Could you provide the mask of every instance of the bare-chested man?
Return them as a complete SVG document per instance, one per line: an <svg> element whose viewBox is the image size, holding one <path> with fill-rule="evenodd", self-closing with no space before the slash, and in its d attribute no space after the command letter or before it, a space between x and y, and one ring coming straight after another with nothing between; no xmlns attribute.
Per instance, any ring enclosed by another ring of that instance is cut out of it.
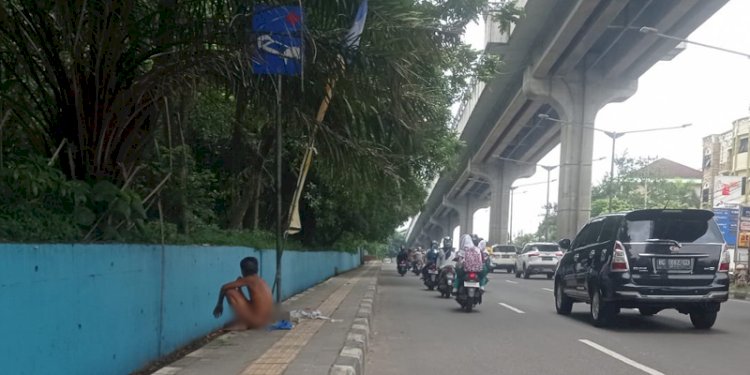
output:
<svg viewBox="0 0 750 375"><path fill-rule="evenodd" d="M233 330L239 330L259 328L263 327L271 323L273 314L273 300L271 292L264 280L257 275L258 271L258 266L257 259L250 257L245 257L240 263L242 277L233 282L226 284L221 287L218 301L213 313L217 319L223 314L223 303L225 295L235 314L235 321L228 325L228 329ZM246 298L241 289L243 287L247 287L250 295L250 301Z"/></svg>

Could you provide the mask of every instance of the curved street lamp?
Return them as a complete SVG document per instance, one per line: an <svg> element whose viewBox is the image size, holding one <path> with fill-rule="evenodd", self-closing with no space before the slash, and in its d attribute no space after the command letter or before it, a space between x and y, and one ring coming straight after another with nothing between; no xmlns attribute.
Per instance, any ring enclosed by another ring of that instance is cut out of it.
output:
<svg viewBox="0 0 750 375"><path fill-rule="evenodd" d="M550 210L551 207L550 202L550 184L553 180L550 180L551 174L550 176L551 171L559 167L561 165L545 165L514 159L502 157L497 157L498 159L510 161L524 164L533 165L539 166L547 171L546 192L545 219L545 223L548 219ZM549 241L549 226L545 226L545 241ZM606 159L606 157L600 157L591 161L600 161ZM515 188L511 187L511 192Z"/></svg>
<svg viewBox="0 0 750 375"><path fill-rule="evenodd" d="M662 38L674 40L682 42L689 44L693 44L707 48L716 50L745 57L750 59L750 54L738 51L693 41L683 38L671 35L664 34L660 32L657 28L644 26L639 29L640 33L655 35Z"/></svg>
<svg viewBox="0 0 750 375"><path fill-rule="evenodd" d="M612 140L610 170L610 185L608 189L608 211L612 212L612 201L613 199L612 182L614 178L615 153L616 149L616 140L621 137L628 134L649 132L679 129L687 128L687 127L692 126L692 123L681 124L683 125L634 130L626 131L608 131L584 124L583 127L595 130L604 134ZM546 114L538 114L537 117L543 120L547 120L560 123L570 124L570 122L565 121L554 118Z"/></svg>

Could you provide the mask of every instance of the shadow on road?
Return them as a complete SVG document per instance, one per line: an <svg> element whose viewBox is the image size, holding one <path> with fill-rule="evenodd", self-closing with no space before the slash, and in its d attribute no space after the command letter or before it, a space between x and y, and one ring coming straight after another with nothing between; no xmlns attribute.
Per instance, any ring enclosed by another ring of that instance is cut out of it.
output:
<svg viewBox="0 0 750 375"><path fill-rule="evenodd" d="M692 335L721 334L728 333L720 329L702 330L695 329L690 322L689 318L686 314L682 319L669 316L658 315L651 317L645 317L635 313L626 310L618 315L609 327L598 328L605 331L625 333L654 334L687 334ZM582 324L591 325L591 319L589 313L580 312L570 314L569 318Z"/></svg>

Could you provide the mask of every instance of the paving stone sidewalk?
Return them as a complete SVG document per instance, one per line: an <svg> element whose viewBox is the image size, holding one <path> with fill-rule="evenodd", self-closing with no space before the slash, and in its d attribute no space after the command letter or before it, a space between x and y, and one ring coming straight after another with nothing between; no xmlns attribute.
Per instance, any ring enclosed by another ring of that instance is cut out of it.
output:
<svg viewBox="0 0 750 375"><path fill-rule="evenodd" d="M282 304L284 311L307 308L320 310L322 315L331 317L333 321L319 320L305 320L288 331L266 331L258 330L239 332L231 332L218 337L203 347L153 373L157 375L197 375L201 374L222 375L267 375L276 374L295 375L312 374L319 375L328 374L332 366L337 360L360 308L360 303L380 271L381 263L366 265L357 269L330 279L289 299Z"/></svg>

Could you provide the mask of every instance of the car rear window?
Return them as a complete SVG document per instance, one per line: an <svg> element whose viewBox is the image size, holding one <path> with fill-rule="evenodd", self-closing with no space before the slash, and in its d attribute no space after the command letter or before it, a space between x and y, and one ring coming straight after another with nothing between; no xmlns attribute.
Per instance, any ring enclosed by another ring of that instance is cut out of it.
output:
<svg viewBox="0 0 750 375"><path fill-rule="evenodd" d="M493 249L494 252L509 253L514 253L516 252L516 248L512 246L498 246Z"/></svg>
<svg viewBox="0 0 750 375"><path fill-rule="evenodd" d="M534 245L533 248L534 248L541 252L557 252L559 249L557 245L550 244L546 244L544 245Z"/></svg>
<svg viewBox="0 0 750 375"><path fill-rule="evenodd" d="M649 219L631 220L625 220L620 236L621 242L643 242L649 240L673 240L682 243L696 243L700 244L713 243L723 243L724 241L720 231L714 220L695 217L681 217L678 215L661 215Z"/></svg>

